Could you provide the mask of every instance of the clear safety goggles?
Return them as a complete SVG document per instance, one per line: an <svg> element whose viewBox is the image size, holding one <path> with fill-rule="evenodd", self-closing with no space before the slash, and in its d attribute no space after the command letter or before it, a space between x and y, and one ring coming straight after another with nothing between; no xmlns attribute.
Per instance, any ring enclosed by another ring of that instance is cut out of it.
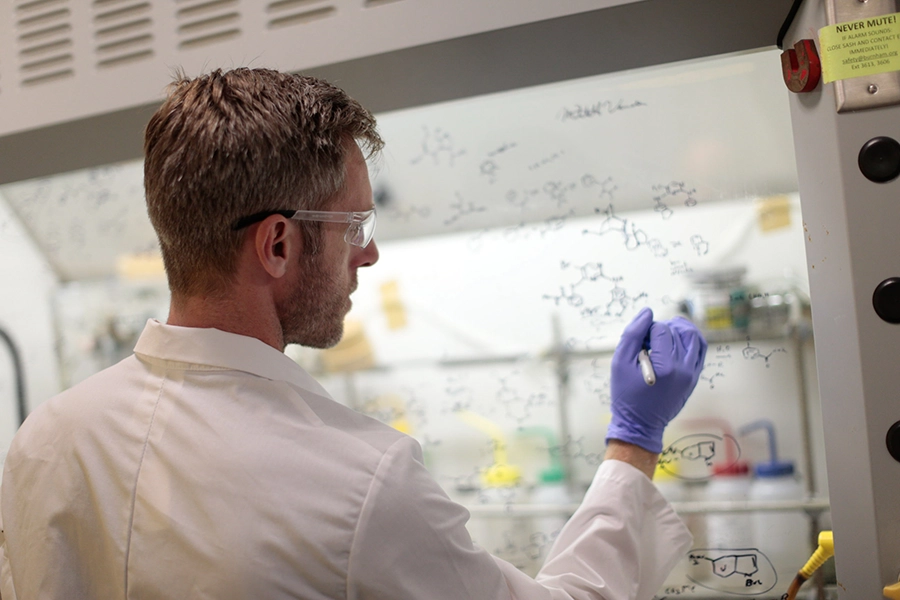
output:
<svg viewBox="0 0 900 600"><path fill-rule="evenodd" d="M350 244L364 248L370 243L374 235L376 223L376 212L374 208L366 211L356 212L300 210L279 210L262 212L241 219L234 224L233 229L238 230L263 220L271 215L278 214L288 218L300 221L312 221L338 223L347 223L348 227L343 239Z"/></svg>

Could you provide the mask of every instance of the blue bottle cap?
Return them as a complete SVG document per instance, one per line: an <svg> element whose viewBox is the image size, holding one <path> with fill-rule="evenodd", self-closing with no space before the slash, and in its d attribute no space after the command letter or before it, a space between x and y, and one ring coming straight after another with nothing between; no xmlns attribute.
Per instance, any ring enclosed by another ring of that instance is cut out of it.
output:
<svg viewBox="0 0 900 600"><path fill-rule="evenodd" d="M756 475L761 478L792 476L795 470L793 461L772 461L770 462L760 463L755 466Z"/></svg>

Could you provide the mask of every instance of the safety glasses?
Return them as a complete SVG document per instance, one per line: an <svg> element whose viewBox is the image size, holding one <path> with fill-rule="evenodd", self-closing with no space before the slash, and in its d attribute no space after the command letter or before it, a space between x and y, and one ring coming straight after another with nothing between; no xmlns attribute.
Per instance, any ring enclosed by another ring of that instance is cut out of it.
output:
<svg viewBox="0 0 900 600"><path fill-rule="evenodd" d="M233 229L238 230L263 220L271 215L278 214L288 218L300 221L311 221L341 223L347 223L348 227L343 239L350 244L364 248L370 243L374 235L376 223L376 212L374 208L370 210L359 212L325 211L299 210L277 210L258 213L241 219L234 224Z"/></svg>

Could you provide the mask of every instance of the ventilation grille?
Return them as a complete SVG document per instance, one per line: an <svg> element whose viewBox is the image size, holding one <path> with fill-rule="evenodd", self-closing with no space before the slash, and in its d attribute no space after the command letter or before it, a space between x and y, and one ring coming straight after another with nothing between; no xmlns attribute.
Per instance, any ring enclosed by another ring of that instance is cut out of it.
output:
<svg viewBox="0 0 900 600"><path fill-rule="evenodd" d="M225 41L240 35L240 14L238 10L238 0L179 0L177 11L179 48L190 48Z"/></svg>
<svg viewBox="0 0 900 600"><path fill-rule="evenodd" d="M153 44L151 9L151 2L136 0L93 0L93 17L95 48L98 67L110 67L132 62L153 56L152 42Z"/></svg>
<svg viewBox="0 0 900 600"><path fill-rule="evenodd" d="M276 0L268 4L266 10L269 17L267 24L270 29L305 24L334 16L336 12L334 4L325 0Z"/></svg>
<svg viewBox="0 0 900 600"><path fill-rule="evenodd" d="M15 18L17 33L20 82L27 86L46 82L74 75L74 69L71 14L68 0L18 0L15 5Z"/></svg>

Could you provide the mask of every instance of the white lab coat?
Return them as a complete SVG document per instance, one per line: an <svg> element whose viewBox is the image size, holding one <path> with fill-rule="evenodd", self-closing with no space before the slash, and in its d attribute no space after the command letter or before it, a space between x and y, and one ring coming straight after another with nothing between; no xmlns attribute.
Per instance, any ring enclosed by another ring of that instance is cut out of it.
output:
<svg viewBox="0 0 900 600"><path fill-rule="evenodd" d="M536 580L473 545L466 529L467 509L451 501L424 468L417 441L333 401L318 383L285 355L255 339L211 329L180 328L149 321L133 355L45 403L30 415L13 441L5 463L0 500L5 539L0 550L0 589L5 599L228 599L543 600L651 598L676 560L689 548L690 534L649 480L629 464L604 461L580 509L561 533Z"/></svg>

